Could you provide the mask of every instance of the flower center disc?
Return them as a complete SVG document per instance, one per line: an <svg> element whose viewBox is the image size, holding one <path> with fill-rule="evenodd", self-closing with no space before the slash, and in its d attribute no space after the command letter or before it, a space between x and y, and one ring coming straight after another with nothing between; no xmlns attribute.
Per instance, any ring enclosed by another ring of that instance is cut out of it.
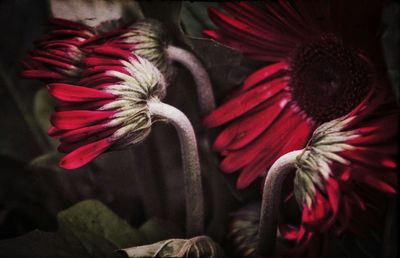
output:
<svg viewBox="0 0 400 258"><path fill-rule="evenodd" d="M372 84L372 70L369 64L354 51L346 47L333 38L323 38L322 40L301 45L294 52L290 61L291 77L289 84L293 98L301 109L316 122L326 122L344 115L348 113L361 102L368 92Z"/></svg>

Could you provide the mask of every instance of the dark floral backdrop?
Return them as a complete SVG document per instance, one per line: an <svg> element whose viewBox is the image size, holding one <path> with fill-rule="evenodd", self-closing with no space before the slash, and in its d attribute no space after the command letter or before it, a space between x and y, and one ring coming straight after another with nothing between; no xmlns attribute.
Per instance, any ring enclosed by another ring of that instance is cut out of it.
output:
<svg viewBox="0 0 400 258"><path fill-rule="evenodd" d="M107 153L89 165L72 172L61 170L57 165L60 155L56 150L57 143L46 135L50 125L48 119L53 107L53 101L39 81L22 79L18 75L21 71L20 61L43 31L50 12L47 0L1 0L0 5L0 63L0 105L1 109L0 144L0 239L0 257L24 257L54 257L54 251L43 252L46 240L62 246L55 236L41 235L36 232L18 240L7 240L38 229L42 231L56 231L63 228L57 214L84 199L98 199L134 228L142 228L151 218L160 218L151 229L156 236L136 243L144 244L170 236L182 236L184 212L183 184L177 134L169 125L155 125L151 134L143 143L127 150ZM149 1L130 5L125 18L134 20L141 15L158 19L164 24L177 45L194 51L206 65L214 84L217 101L221 100L229 90L238 86L248 74L262 65L250 60L230 49L202 37L201 30L213 26L207 15L207 6L218 4L210 2ZM211 133L202 129L198 110L196 106L196 94L190 74L178 64L175 68L174 85L169 89L166 101L182 110L194 125L199 141L205 192L207 235L225 247L224 238L231 212L257 198L259 194L257 187L239 191L234 189L235 175L227 176L218 172L218 159L216 154L210 152L207 140ZM387 213L387 227L384 231L386 243L382 243L379 236L373 235L361 240L346 236L336 241L340 257L394 257L396 238L394 228L397 223L394 203ZM399 32L400 4L392 1L384 11L382 23L385 29L383 40L387 64L395 92L399 94ZM74 257L87 257L83 251L76 247ZM67 252L61 252L59 247L57 257L69 257ZM107 257L106 252L98 251L91 255ZM96 241L91 239L86 242Z"/></svg>

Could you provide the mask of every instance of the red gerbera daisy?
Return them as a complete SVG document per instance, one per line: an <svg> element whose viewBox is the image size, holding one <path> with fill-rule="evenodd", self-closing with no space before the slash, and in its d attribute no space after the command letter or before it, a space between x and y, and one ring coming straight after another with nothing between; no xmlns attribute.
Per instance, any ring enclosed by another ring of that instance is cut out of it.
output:
<svg viewBox="0 0 400 258"><path fill-rule="evenodd" d="M166 36L160 23L155 20L148 19L134 23L128 26L124 26L112 31L100 34L87 40L84 45L86 49L90 49L99 45L109 46L133 52L137 55L147 59L159 69L162 73L167 74L167 60L165 50L167 46ZM96 60L92 60L93 63Z"/></svg>
<svg viewBox="0 0 400 258"><path fill-rule="evenodd" d="M282 223L280 232L284 239L294 241L296 245L293 251L308 251L313 248L308 245L319 242L314 239L333 233L339 234L348 229L353 232L359 233L379 224L376 216L381 216L385 206L386 194L395 194L396 176L396 167L398 116L398 107L383 91L369 96L351 112L345 116L322 124L315 130L306 147L302 150L293 151L282 156L273 165L269 171L264 186L262 213L260 224L260 240L258 244L259 251L268 257L274 252L275 240L281 189L283 181L287 174L297 167L294 183L294 195L302 210L301 224L297 227L290 227ZM321 257L317 255L311 257Z"/></svg>
<svg viewBox="0 0 400 258"><path fill-rule="evenodd" d="M25 69L22 73L22 77L41 79L47 83L52 82L60 82L75 83L81 76L81 71L87 66L103 65L104 59L93 56L86 59L93 49L99 46L115 48L131 52L149 61L161 71L168 82L170 78L171 71L170 62L175 61L184 65L192 73L198 95L200 109L201 113L207 113L215 107L214 97L210 80L205 69L199 60L189 51L167 44L167 38L160 23L155 20L142 20L132 24L121 26L113 30L104 32L108 24L107 22L103 23L96 27L91 27L72 21L56 18L49 20L50 25L46 33L35 45L35 50L22 62Z"/></svg>
<svg viewBox="0 0 400 258"><path fill-rule="evenodd" d="M75 82L79 79L80 73L86 65L102 65L103 59L89 58L85 58L92 49L102 45L130 51L137 55L147 59L163 71L166 71L166 60L162 42L163 40L161 26L155 21L143 21L135 23L126 28L120 28L110 32L101 32L102 24L95 28L87 26L83 24L59 18L53 18L49 20L49 27L47 31L35 44L35 51L29 54L23 63L25 69L22 73L23 77L43 79L46 82Z"/></svg>
<svg viewBox="0 0 400 258"><path fill-rule="evenodd" d="M396 174L396 156L398 148L397 143L398 115L397 108L393 102L385 102L377 98L371 102L365 102L359 114L353 114L323 124L315 130L307 146L297 158L296 165L297 169L294 184L294 191L296 198L302 209L302 220L299 229L290 231L290 238L295 238L298 243L305 243L316 233L324 233L334 227L336 233L340 233L347 228L355 232L359 232L366 228L366 224L372 224L374 221L371 216L382 203L377 202L379 191L388 194L394 194L397 181ZM368 219L371 223L366 223Z"/></svg>
<svg viewBox="0 0 400 258"><path fill-rule="evenodd" d="M95 35L95 29L82 24L67 20L56 18L49 19L49 27L47 31L35 44L35 51L29 54L22 63L23 63L25 69L21 74L23 77L40 79L46 82L73 82L77 80L81 71L82 67L81 61L84 55L80 47L85 41Z"/></svg>
<svg viewBox="0 0 400 258"><path fill-rule="evenodd" d="M214 111L205 118L204 124L208 127L226 126L215 140L214 149L225 156L220 165L222 171L229 173L241 170L237 183L237 188L241 189L246 187L271 166L276 159L287 152L304 147L314 129L320 124L340 117L350 112L365 99L374 88L382 86L377 66L372 60L377 60L372 42L376 43L376 15L380 10L375 1L368 2L361 10L354 8L359 14L353 17L343 6L345 1L290 1L282 0L277 2L273 1L260 2L258 7L247 2L221 4L226 12L214 8L210 8L210 17L220 29L213 31L208 29L205 34L244 53L252 58L272 63L249 76L244 82L243 86ZM361 29L353 32L352 22L357 21L356 26L360 24L359 20L368 24L369 31ZM367 38L369 45L362 44Z"/></svg>
<svg viewBox="0 0 400 258"><path fill-rule="evenodd" d="M51 122L54 127L49 130L49 134L59 139L61 143L59 151L68 153L60 162L60 166L67 169L74 169L82 166L109 149L118 149L142 141L149 133L151 129L152 119L149 107L149 102L158 102L165 94L165 81L158 69L145 59L135 55L129 51L103 46L92 49L91 53L86 59L94 58L102 60L102 65L88 65L82 72L82 78L76 84L56 83L47 84L51 94L60 101L55 112L51 118Z"/></svg>

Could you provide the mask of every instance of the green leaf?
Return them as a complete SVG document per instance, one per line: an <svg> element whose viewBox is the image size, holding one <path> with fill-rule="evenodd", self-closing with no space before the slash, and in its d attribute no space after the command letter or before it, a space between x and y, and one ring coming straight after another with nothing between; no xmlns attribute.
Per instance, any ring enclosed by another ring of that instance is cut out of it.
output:
<svg viewBox="0 0 400 258"><path fill-rule="evenodd" d="M202 37L202 31L205 29L215 28L214 24L213 24L208 15L208 11L207 10L209 6L217 6L219 3L207 2L194 2L184 1L182 7L182 11L181 15L182 19L182 23L185 31L189 36Z"/></svg>
<svg viewBox="0 0 400 258"><path fill-rule="evenodd" d="M213 40L201 38L189 37L194 51L198 57L200 57L208 72L212 81L214 90L217 100L226 97L233 90L237 88L241 85L245 78L257 69L266 65L259 62L251 60L245 57L240 53L229 47L223 45Z"/></svg>
<svg viewBox="0 0 400 258"><path fill-rule="evenodd" d="M51 126L50 121L50 117L52 113L54 110L55 102L54 98L53 98L45 87L39 89L36 93L34 97L33 110L35 116L44 132L47 133L47 131Z"/></svg>
<svg viewBox="0 0 400 258"><path fill-rule="evenodd" d="M169 221L157 218L152 218L142 225L139 230L145 237L147 239L148 243L153 243L162 240L174 237L181 237L185 234L183 234L183 229L176 224Z"/></svg>
<svg viewBox="0 0 400 258"><path fill-rule="evenodd" d="M52 257L70 257L85 258L89 257L104 258L119 256L122 254L116 252L116 250L133 246L141 245L168 238L182 236L182 230L173 223L164 220L156 219L152 219L147 222L139 229L134 229L124 220L120 218L112 211L99 201L95 200L85 200L59 213L57 217L60 229L56 232L44 232L36 230L20 237L0 241L0 257L33 258L39 257L43 258Z"/></svg>
<svg viewBox="0 0 400 258"><path fill-rule="evenodd" d="M58 166L59 161L63 155L57 151L53 151L39 156L33 159L29 162L29 167L33 170L41 170L46 169L50 170L54 172L62 172L63 170Z"/></svg>
<svg viewBox="0 0 400 258"><path fill-rule="evenodd" d="M79 244L83 246L89 254L95 257L109 257L114 250L128 246L139 244L143 238L143 236L139 231L132 229L128 223L115 215L112 211L99 201L93 200L87 200L77 204L70 208L58 214L59 227L59 232L65 237L68 242Z"/></svg>

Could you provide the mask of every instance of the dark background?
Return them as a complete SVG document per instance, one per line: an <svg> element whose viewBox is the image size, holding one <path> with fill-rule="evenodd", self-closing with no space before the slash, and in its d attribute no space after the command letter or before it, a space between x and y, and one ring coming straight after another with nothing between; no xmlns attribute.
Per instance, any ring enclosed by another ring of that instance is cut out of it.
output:
<svg viewBox="0 0 400 258"><path fill-rule="evenodd" d="M21 68L20 61L43 31L50 12L46 0L0 0L0 239L6 239L22 235L37 228L44 231L57 231L57 213L82 200L91 198L100 200L134 227L138 227L151 217L158 217L181 224L184 217L183 187L177 134L169 125L157 124L145 142L128 150L106 153L87 166L76 171L63 171L56 166L60 156L56 150L57 143L48 137L46 132L49 127L48 117L52 111L53 101L39 81L18 78ZM260 65L226 48L201 38L201 28L213 26L206 15L206 7L217 3L165 2L152 1L141 5L144 16L158 18L166 25L176 44L186 48L192 47L208 68L216 89L217 99L221 99L229 90L239 85L243 78ZM217 167L218 159L207 147L207 132L200 127L200 118L196 105L196 95L190 75L184 68L175 66L176 81L168 90L167 102L182 110L194 124L201 148L206 202L208 233L215 241L222 241L225 234L230 213L259 194L256 188L238 192L231 188L236 177L219 174ZM400 4L395 0L384 10L382 24L385 29L383 41L388 68L397 97L399 92L399 44ZM358 256L346 255L350 257L381 257L382 247L380 240L364 243L363 252L357 249L351 237L342 241L348 244ZM388 224L395 223L395 208L388 215ZM136 12L132 12L130 18L135 19ZM189 37L182 35L181 27ZM390 241L396 241L395 237L389 237ZM391 230L385 234L396 234Z"/></svg>

